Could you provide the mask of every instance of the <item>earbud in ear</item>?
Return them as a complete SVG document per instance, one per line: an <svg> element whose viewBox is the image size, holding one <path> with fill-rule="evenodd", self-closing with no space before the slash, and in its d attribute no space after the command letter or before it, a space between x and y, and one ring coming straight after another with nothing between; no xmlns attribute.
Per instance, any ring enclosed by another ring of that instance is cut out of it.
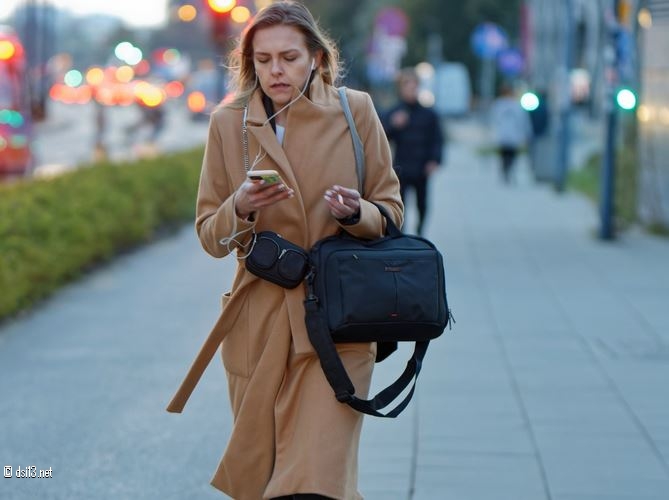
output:
<svg viewBox="0 0 669 500"><path fill-rule="evenodd" d="M310 70L313 71L315 68L315 60L316 59L312 58L311 66Z"/></svg>

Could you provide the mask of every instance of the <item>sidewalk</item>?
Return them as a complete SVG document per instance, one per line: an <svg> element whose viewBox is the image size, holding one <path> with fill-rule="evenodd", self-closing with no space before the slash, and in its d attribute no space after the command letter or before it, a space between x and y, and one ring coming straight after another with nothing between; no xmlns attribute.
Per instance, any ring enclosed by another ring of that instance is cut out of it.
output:
<svg viewBox="0 0 669 500"><path fill-rule="evenodd" d="M669 242L632 231L613 244L594 239L598 220L591 204L576 194L555 195L548 187L533 185L522 158L516 185L502 186L493 156L481 159L473 155L482 133L471 121L452 124L448 167L436 176L427 235L443 250L447 271L447 292L457 323L430 346L412 405L397 420L366 419L360 456L360 489L367 500L667 500L669 496L669 327ZM190 226L174 237L127 256L69 287L30 314L0 329L0 464L53 470L53 479L0 479L0 498L9 500L40 499L223 499L208 483L232 425L220 359L212 363L182 416L162 411L218 314L220 293L229 288L233 259L215 260L203 254ZM376 366L374 386L381 387L402 370L407 350ZM410 210L406 221L409 229L415 217Z"/></svg>
<svg viewBox="0 0 669 500"><path fill-rule="evenodd" d="M448 169L435 178L433 212L427 235L445 252L448 297L458 323L430 346L413 406L396 423L367 420L362 451L361 486L369 499L392 498L490 500L665 500L669 498L669 321L669 242L636 233L626 234L617 243L602 243L594 238L598 222L592 204L575 194L557 195L549 188L534 185L523 162L515 186L501 186L494 157L478 161L470 151L483 137L476 127L461 124L454 128ZM375 375L390 377L400 369L381 364Z"/></svg>

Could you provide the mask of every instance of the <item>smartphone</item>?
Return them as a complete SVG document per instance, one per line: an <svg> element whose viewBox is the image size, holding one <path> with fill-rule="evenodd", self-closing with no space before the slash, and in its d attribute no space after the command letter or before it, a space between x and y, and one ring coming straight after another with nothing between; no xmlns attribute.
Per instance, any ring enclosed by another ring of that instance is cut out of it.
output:
<svg viewBox="0 0 669 500"><path fill-rule="evenodd" d="M282 183L286 185L279 173L275 170L252 170L247 172L247 177L252 180L264 180L266 184Z"/></svg>

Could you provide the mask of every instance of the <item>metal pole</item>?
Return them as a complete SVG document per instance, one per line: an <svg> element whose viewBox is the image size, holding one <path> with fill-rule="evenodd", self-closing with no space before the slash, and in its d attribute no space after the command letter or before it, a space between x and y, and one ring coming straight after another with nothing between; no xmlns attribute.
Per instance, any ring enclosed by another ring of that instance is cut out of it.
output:
<svg viewBox="0 0 669 500"><path fill-rule="evenodd" d="M616 160L615 143L617 132L617 125L618 119L614 101L615 97L611 88L611 92L607 96L606 124L605 145L603 157L601 184L601 203L600 201L601 220L600 237L605 240L613 239L615 235L615 230L613 222L614 218L615 165Z"/></svg>
<svg viewBox="0 0 669 500"><path fill-rule="evenodd" d="M613 0L613 13L609 22L609 43L606 68L607 77L605 101L606 108L606 129L604 149L601 173L601 188L600 211L601 222L600 237L605 240L612 240L615 236L614 218L615 170L616 154L615 147L618 121L614 86L617 80L615 53L615 38L618 28L617 15L619 0Z"/></svg>
<svg viewBox="0 0 669 500"><path fill-rule="evenodd" d="M483 57L481 60L480 88L481 92L481 107L484 112L487 112L493 99L495 83L495 67L494 59Z"/></svg>
<svg viewBox="0 0 669 500"><path fill-rule="evenodd" d="M569 156L571 133L570 127L571 115L571 88L570 81L571 71L573 67L575 43L574 38L573 0L564 0L564 12L566 24L565 29L565 35L564 70L562 76L563 79L561 92L563 92L559 115L560 128L559 130L555 184L555 189L559 192L563 192L565 188L566 180L569 167Z"/></svg>
<svg viewBox="0 0 669 500"><path fill-rule="evenodd" d="M221 48L218 54L220 60L216 66L216 90L215 92L217 101L220 102L224 99L225 95L226 86L225 75L225 55Z"/></svg>

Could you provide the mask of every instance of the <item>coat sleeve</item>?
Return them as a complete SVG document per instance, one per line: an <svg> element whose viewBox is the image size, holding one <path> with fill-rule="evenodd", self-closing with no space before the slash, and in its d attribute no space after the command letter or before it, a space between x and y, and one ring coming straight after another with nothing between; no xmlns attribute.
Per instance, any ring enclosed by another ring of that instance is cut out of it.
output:
<svg viewBox="0 0 669 500"><path fill-rule="evenodd" d="M385 220L373 202L383 205L397 226L401 227L403 220L403 205L400 194L399 181L392 167L391 153L384 129L368 94L356 93L350 96L357 129L364 147L365 164L364 191L362 195L359 220L354 224L341 225L346 231L357 237L370 239L377 238L383 235L385 231Z"/></svg>
<svg viewBox="0 0 669 500"><path fill-rule="evenodd" d="M221 119L218 113L213 113L210 121L208 136L205 148L197 199L195 228L201 243L206 252L215 257L222 257L230 253L236 248L244 247L249 243L255 222L242 219L236 215L234 200L236 189L232 182L225 163L223 143L217 119Z"/></svg>

